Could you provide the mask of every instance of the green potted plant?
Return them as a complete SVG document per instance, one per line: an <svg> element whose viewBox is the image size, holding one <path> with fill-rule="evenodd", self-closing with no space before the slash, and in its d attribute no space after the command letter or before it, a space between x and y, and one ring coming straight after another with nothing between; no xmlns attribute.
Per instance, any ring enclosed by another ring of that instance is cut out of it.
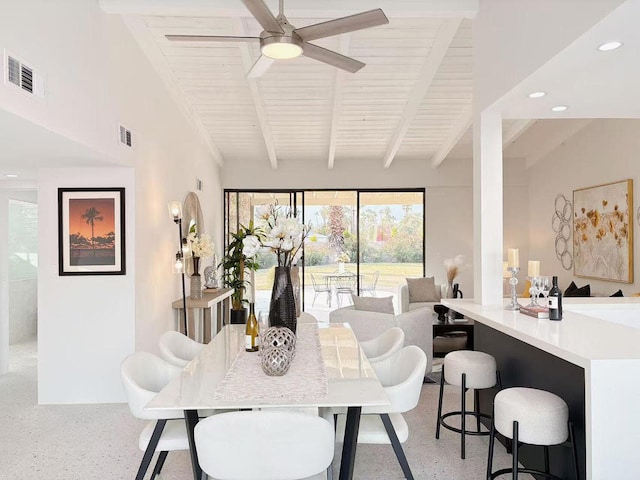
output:
<svg viewBox="0 0 640 480"><path fill-rule="evenodd" d="M225 254L220 264L223 269L223 279L225 286L235 289L232 295L231 323L246 323L247 310L244 305L248 303L245 298L245 293L248 282L245 278L245 271L258 270L259 266L255 258L261 246L260 239L260 234L254 227L252 220L248 227L241 225L236 233L231 234L232 239L225 249Z"/></svg>

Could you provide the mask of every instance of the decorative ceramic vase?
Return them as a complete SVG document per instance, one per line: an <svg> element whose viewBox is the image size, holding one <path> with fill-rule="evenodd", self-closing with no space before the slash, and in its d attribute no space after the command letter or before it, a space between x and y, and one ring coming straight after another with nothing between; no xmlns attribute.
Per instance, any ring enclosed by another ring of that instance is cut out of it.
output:
<svg viewBox="0 0 640 480"><path fill-rule="evenodd" d="M284 347L270 347L266 349L261 349L261 367L265 374L271 376L281 376L287 373L291 364L292 357L290 352Z"/></svg>
<svg viewBox="0 0 640 480"><path fill-rule="evenodd" d="M193 299L198 299L202 298L202 278L199 273L199 265L200 257L192 257L193 263L193 273L190 278L190 297Z"/></svg>
<svg viewBox="0 0 640 480"><path fill-rule="evenodd" d="M260 343L260 348L265 350L274 347L281 347L286 349L290 354L292 360L295 355L296 340L297 340L295 333L288 328L284 327L271 327L261 334Z"/></svg>
<svg viewBox="0 0 640 480"><path fill-rule="evenodd" d="M190 278L190 297L193 299L201 299L203 295L202 288L202 276L198 273L193 273Z"/></svg>
<svg viewBox="0 0 640 480"><path fill-rule="evenodd" d="M269 322L271 326L282 327L287 327L295 333L297 324L296 309L294 293L291 278L290 267L283 267L279 266L274 268L274 281L269 311Z"/></svg>

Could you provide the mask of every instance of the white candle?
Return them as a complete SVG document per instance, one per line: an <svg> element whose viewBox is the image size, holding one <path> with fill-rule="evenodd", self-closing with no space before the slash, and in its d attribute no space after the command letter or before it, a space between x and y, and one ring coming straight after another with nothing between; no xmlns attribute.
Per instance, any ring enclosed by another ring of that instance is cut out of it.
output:
<svg viewBox="0 0 640 480"><path fill-rule="evenodd" d="M511 276L510 272L508 270L508 262L503 262L503 278L510 278Z"/></svg>
<svg viewBox="0 0 640 480"><path fill-rule="evenodd" d="M540 275L540 263L539 261L529 260L528 263L528 276L531 277L536 277Z"/></svg>
<svg viewBox="0 0 640 480"><path fill-rule="evenodd" d="M519 268L519 250L517 249L508 249L508 264L509 268Z"/></svg>

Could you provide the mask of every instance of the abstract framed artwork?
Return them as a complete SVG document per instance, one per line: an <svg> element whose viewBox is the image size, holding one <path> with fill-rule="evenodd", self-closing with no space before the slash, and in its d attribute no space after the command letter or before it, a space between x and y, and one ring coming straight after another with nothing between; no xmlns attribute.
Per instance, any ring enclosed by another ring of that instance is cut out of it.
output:
<svg viewBox="0 0 640 480"><path fill-rule="evenodd" d="M126 274L125 263L125 188L58 188L59 257L59 275L122 275Z"/></svg>
<svg viewBox="0 0 640 480"><path fill-rule="evenodd" d="M631 178L622 181L580 189L573 192L574 217L574 272L576 276L626 283L633 283L633 182Z"/></svg>

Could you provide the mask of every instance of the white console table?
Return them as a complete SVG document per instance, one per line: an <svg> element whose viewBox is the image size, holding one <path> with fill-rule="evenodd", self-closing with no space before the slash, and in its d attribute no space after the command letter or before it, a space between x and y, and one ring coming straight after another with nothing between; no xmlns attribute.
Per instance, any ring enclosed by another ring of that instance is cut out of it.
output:
<svg viewBox="0 0 640 480"><path fill-rule="evenodd" d="M640 327L640 298L614 299L577 298L565 300L563 321L533 318L520 313L506 310L501 305L487 306L476 304L471 300L442 300L443 304L475 320L476 347L497 355L503 362L502 367L497 357L499 368L505 369L512 382L549 381L566 396L581 401L577 410L583 409L583 448L585 464L580 476L589 480L612 479L621 480L638 478L640 467L640 457L637 453L637 443L640 438ZM570 391L573 384L580 385L584 391ZM532 385L542 389L546 384ZM578 371L584 378L575 378Z"/></svg>
<svg viewBox="0 0 640 480"><path fill-rule="evenodd" d="M204 292L201 299L186 298L187 318L188 323L187 328L190 337L201 342L208 343L221 329L229 315L230 305L230 298L233 292L232 288L221 288L214 292ZM172 306L176 313L178 329L180 330L183 324L182 319L184 314L183 303L183 298L173 301ZM201 338L196 338L195 331L195 312L200 311L201 324L199 329ZM212 310L215 305L216 311L215 318L212 314Z"/></svg>

